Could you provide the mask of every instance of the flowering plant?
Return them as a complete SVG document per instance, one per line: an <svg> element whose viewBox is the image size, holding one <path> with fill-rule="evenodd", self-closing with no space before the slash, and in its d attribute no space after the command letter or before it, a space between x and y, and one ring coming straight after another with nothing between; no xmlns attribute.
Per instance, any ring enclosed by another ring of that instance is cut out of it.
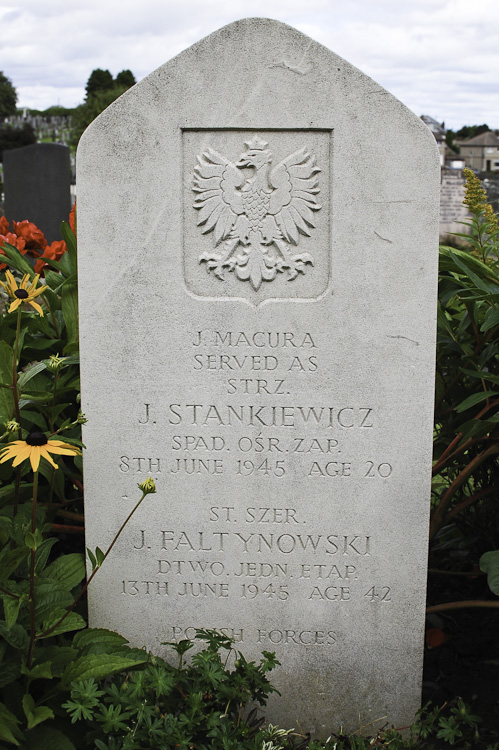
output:
<svg viewBox="0 0 499 750"><path fill-rule="evenodd" d="M34 266L36 274L44 275L44 270L50 268L49 261L59 261L68 248L64 240L55 241L49 244L43 233L34 223L27 220L12 223L12 229L6 217L2 216L0 220L0 255L7 255L2 246L6 244L12 248L16 248L21 254L35 261ZM0 271L7 267L7 263L0 263Z"/></svg>
<svg viewBox="0 0 499 750"><path fill-rule="evenodd" d="M0 219L0 252L5 260L0 289L5 299L0 318L0 746L75 748L58 717L58 709L64 698L58 694L69 691L72 680L87 675L98 679L148 660L143 650L127 648L124 637L102 630L87 631L85 591L109 553L125 524L121 527L106 552L89 552L90 573L85 584L85 557L83 551L83 494L80 426L85 420L79 409L78 329L76 278L76 236L70 225L62 224L63 241L48 245L41 231L31 221L13 222L12 231L6 219ZM155 487L150 479L133 511Z"/></svg>

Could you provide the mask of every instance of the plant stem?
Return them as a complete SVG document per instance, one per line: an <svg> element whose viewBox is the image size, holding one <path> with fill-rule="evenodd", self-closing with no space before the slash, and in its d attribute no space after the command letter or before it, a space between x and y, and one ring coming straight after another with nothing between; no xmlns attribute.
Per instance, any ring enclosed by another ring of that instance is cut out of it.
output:
<svg viewBox="0 0 499 750"><path fill-rule="evenodd" d="M30 551L30 579L29 583L30 591L29 605L30 611L30 639L29 644L27 666L31 668L36 633L35 614L35 565L36 549L32 548ZM31 531L33 535L36 531L36 513L38 482L38 471L35 471L33 478L33 489L32 510Z"/></svg>
<svg viewBox="0 0 499 750"><path fill-rule="evenodd" d="M447 490L443 495L432 517L430 524L430 540L434 537L436 533L444 522L446 509L456 491L483 462L489 457L495 454L499 453L499 445L497 444L491 446L483 452L477 456L465 467L451 484Z"/></svg>
<svg viewBox="0 0 499 750"><path fill-rule="evenodd" d="M12 389L14 401L15 418L19 425L21 424L18 389L17 375L19 350L20 329L21 317L21 306L19 306L17 312L16 332L14 350L12 380ZM21 467L16 468L13 516L17 516L20 490ZM18 435L18 439L22 440L22 430L19 426Z"/></svg>
<svg viewBox="0 0 499 750"><path fill-rule="evenodd" d="M442 604L430 606L426 608L426 614L449 610L465 608L499 608L499 601L471 600L464 601L450 602Z"/></svg>
<svg viewBox="0 0 499 750"><path fill-rule="evenodd" d="M39 638L44 638L56 629L74 609L76 605L80 600L87 590L89 585L111 551L126 525L139 507L148 493L147 492L143 492L142 496L127 517L120 527L103 557L101 564L95 567L90 576L72 603L67 609L63 616L52 626L37 637Z"/></svg>

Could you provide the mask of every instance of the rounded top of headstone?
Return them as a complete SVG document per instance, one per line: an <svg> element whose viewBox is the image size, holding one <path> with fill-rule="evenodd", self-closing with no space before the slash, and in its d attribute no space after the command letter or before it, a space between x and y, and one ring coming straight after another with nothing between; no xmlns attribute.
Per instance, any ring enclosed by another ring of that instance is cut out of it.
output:
<svg viewBox="0 0 499 750"><path fill-rule="evenodd" d="M116 127L125 118L157 113L170 124L177 120L180 127L195 125L209 127L221 122L224 126L277 127L338 127L338 116L347 117L350 130L359 120L392 119L392 128L400 128L401 121L431 147L435 146L433 137L424 123L402 103L360 70L321 44L295 28L278 20L260 17L249 17L237 20L213 32L162 65L112 103L88 128L81 141L82 147L90 132L111 126Z"/></svg>

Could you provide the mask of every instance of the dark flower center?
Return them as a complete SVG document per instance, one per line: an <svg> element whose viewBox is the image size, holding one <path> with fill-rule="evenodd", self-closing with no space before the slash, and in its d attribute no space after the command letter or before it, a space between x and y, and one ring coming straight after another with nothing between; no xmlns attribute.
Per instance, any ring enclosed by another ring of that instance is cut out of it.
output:
<svg viewBox="0 0 499 750"><path fill-rule="evenodd" d="M27 299L29 295L27 291L24 289L18 289L14 292L14 296L15 296L19 299Z"/></svg>
<svg viewBox="0 0 499 750"><path fill-rule="evenodd" d="M41 432L31 432L26 438L26 443L31 446L41 446L47 444L48 440L45 434Z"/></svg>

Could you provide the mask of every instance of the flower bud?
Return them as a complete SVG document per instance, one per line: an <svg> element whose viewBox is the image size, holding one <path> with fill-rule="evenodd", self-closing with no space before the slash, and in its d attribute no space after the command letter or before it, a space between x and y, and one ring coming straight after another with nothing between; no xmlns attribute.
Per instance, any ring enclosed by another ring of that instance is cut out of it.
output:
<svg viewBox="0 0 499 750"><path fill-rule="evenodd" d="M141 489L144 494L152 494L156 492L155 482L151 477L147 477L142 483L138 484L139 489Z"/></svg>

